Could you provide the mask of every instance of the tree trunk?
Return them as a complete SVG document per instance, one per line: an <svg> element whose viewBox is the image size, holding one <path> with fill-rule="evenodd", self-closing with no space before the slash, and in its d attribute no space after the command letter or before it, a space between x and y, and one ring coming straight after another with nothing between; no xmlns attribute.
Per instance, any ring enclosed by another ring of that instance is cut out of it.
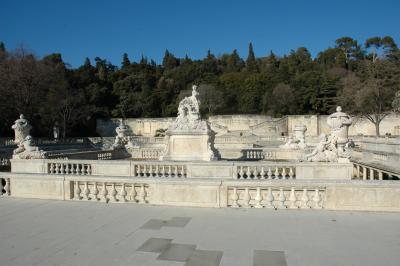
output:
<svg viewBox="0 0 400 266"><path fill-rule="evenodd" d="M380 135L380 124L381 123L377 122L376 121L375 126L376 137L379 137Z"/></svg>

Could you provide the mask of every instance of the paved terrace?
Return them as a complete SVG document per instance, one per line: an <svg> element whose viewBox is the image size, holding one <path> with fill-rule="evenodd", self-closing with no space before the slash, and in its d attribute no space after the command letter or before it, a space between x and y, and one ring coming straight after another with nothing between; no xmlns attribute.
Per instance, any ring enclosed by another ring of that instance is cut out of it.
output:
<svg viewBox="0 0 400 266"><path fill-rule="evenodd" d="M108 204L84 202L72 202L0 198L0 265L128 265L224 265L228 266L263 265L302 265L306 266L319 265L388 265L398 266L400 261L400 213L390 213L313 211L250 209L219 209L145 206L130 204Z"/></svg>

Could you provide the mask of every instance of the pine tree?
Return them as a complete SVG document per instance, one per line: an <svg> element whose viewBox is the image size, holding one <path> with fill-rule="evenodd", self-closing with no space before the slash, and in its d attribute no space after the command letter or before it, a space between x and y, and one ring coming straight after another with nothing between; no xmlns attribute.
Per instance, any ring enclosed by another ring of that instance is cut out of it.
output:
<svg viewBox="0 0 400 266"><path fill-rule="evenodd" d="M253 50L253 46L251 42L249 43L248 56L246 62L246 67L249 72L257 72L258 69L256 60L255 55Z"/></svg>
<svg viewBox="0 0 400 266"><path fill-rule="evenodd" d="M123 54L122 67L124 68L128 67L131 63L130 61L127 53L125 53Z"/></svg>
<svg viewBox="0 0 400 266"><path fill-rule="evenodd" d="M6 51L5 46L3 42L0 42L0 52L5 52Z"/></svg>

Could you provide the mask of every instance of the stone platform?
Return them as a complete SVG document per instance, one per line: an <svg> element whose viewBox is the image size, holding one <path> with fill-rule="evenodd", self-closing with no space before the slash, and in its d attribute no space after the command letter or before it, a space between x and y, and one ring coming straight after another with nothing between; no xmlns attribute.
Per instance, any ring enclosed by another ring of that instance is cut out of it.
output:
<svg viewBox="0 0 400 266"><path fill-rule="evenodd" d="M14 199L10 198L0 198L0 265L24 266L29 265L57 265L61 266L88 265L114 265L181 266L185 265L198 266L245 266L249 265L304 266L336 265L373 266L378 265L397 266L400 259L400 235L397 229L400 222L400 213L343 212L331 211L280 211L268 210L193 208L183 207L149 206L129 204L105 204L85 202Z"/></svg>

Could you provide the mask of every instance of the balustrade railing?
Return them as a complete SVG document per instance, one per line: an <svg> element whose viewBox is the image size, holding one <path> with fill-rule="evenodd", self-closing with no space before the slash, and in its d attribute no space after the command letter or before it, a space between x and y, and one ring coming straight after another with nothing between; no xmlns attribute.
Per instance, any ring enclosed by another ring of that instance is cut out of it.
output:
<svg viewBox="0 0 400 266"><path fill-rule="evenodd" d="M353 163L353 179L368 180L399 180L400 178L400 173L387 170L379 168L378 167L362 163L354 162Z"/></svg>
<svg viewBox="0 0 400 266"><path fill-rule="evenodd" d="M242 207L243 208L260 208L283 209L320 209L324 207L325 197L325 187L254 187L242 186L240 187L228 187L228 206L234 208Z"/></svg>
<svg viewBox="0 0 400 266"><path fill-rule="evenodd" d="M10 183L10 179L8 178L0 178L0 196L10 196L11 194Z"/></svg>
<svg viewBox="0 0 400 266"><path fill-rule="evenodd" d="M71 181L71 186L72 190L73 200L83 200L97 202L121 202L119 203L128 202L140 203L142 204L149 203L148 197L148 193L149 185L142 183L133 183L115 182L81 181Z"/></svg>
<svg viewBox="0 0 400 266"><path fill-rule="evenodd" d="M187 176L187 169L186 165L182 165L176 164L177 165L169 164L136 164L132 167L134 167L134 171L133 176L138 177L149 177L172 178L186 178Z"/></svg>
<svg viewBox="0 0 400 266"><path fill-rule="evenodd" d="M250 165L241 165L237 167L237 179L248 179L246 180L253 179L295 179L295 167L285 166L268 166Z"/></svg>
<svg viewBox="0 0 400 266"><path fill-rule="evenodd" d="M259 160L264 159L264 153L262 149L246 149L242 151L244 159L251 160Z"/></svg>
<svg viewBox="0 0 400 266"><path fill-rule="evenodd" d="M79 162L77 161L71 161L65 160L67 161L51 161L47 162L47 173L51 174L70 175L91 175L92 173L92 168L91 164Z"/></svg>
<svg viewBox="0 0 400 266"><path fill-rule="evenodd" d="M0 158L0 166L9 166L10 164L10 160L7 158Z"/></svg>

